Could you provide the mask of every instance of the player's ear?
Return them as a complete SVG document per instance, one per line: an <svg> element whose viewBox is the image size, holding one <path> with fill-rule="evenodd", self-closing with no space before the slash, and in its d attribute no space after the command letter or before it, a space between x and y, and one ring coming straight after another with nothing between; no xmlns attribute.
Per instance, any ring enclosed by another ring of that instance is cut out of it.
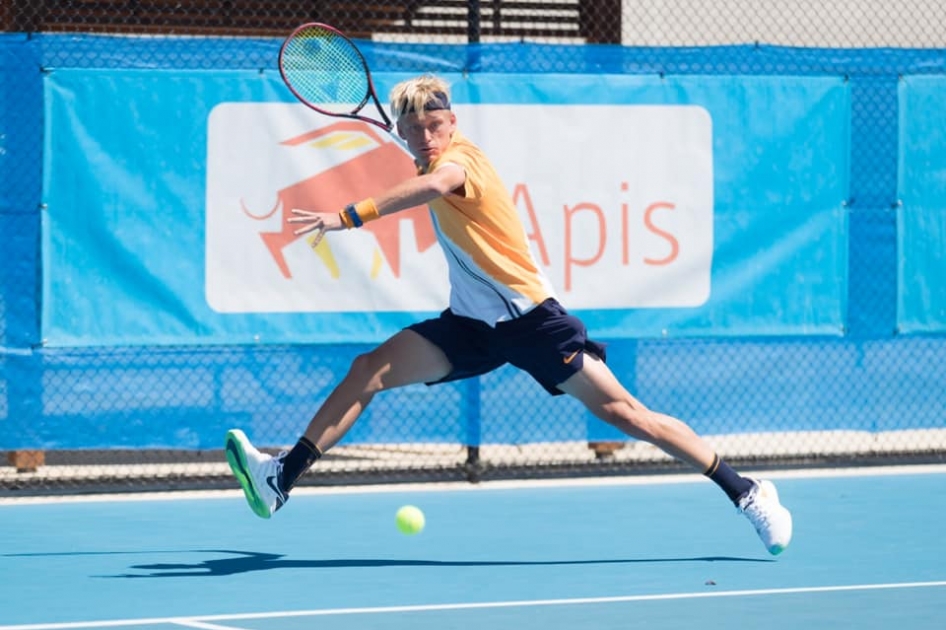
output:
<svg viewBox="0 0 946 630"><path fill-rule="evenodd" d="M396 123L396 128L398 136L402 139L403 139L407 140L402 130L402 129L400 121L399 119Z"/></svg>

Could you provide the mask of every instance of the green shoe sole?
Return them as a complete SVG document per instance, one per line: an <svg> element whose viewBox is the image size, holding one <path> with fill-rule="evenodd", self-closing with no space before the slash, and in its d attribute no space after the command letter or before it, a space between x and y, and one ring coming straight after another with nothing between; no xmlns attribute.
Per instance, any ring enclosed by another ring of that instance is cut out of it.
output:
<svg viewBox="0 0 946 630"><path fill-rule="evenodd" d="M246 455L241 443L245 437L240 430L232 430L227 433L225 441L225 453L230 468L241 487L248 503L255 514L262 518L270 518L271 514L255 487L249 474Z"/></svg>

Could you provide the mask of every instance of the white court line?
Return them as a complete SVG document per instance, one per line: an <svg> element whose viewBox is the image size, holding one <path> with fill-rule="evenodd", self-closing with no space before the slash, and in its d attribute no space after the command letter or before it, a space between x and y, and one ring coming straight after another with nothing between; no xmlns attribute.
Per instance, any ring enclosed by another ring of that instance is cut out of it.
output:
<svg viewBox="0 0 946 630"><path fill-rule="evenodd" d="M472 483L466 481L402 483L319 487L303 486L293 489L293 496L345 494L396 493L400 492L477 491L536 488L586 487L593 486L623 486L698 483L707 482L704 476L694 473L665 474L522 480L497 480ZM16 497L0 497L0 506L34 504L173 500L196 499L229 499L243 497L240 489L225 490L164 491L156 492ZM918 464L893 466L776 470L755 472L750 467L739 472L750 476L774 479L859 477L931 474L946 474L946 464Z"/></svg>
<svg viewBox="0 0 946 630"><path fill-rule="evenodd" d="M173 622L173 624L193 628L197 628L203 630L242 630L231 626L225 626L192 620L184 620L178 619Z"/></svg>
<svg viewBox="0 0 946 630"><path fill-rule="evenodd" d="M305 610L262 613L224 614L188 617L151 618L0 626L0 630L68 630L82 628L99 628L164 624L187 625L207 628L211 625L194 625L203 622L272 619L299 617L347 615L370 615L415 612L557 606L719 598L866 591L946 587L946 580L942 581L891 583L741 590L710 592L696 592L585 598L508 601L396 606Z"/></svg>

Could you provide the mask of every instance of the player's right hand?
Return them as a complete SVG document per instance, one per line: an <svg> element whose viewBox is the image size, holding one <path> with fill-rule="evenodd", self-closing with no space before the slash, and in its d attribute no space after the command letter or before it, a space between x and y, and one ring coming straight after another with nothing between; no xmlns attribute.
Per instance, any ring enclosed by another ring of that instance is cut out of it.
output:
<svg viewBox="0 0 946 630"><path fill-rule="evenodd" d="M318 230L325 232L334 231L344 229L344 226L338 213L313 212L301 209L291 209L293 216L288 219L288 223L294 223L301 224L301 227L295 229L293 233L298 236L303 235Z"/></svg>

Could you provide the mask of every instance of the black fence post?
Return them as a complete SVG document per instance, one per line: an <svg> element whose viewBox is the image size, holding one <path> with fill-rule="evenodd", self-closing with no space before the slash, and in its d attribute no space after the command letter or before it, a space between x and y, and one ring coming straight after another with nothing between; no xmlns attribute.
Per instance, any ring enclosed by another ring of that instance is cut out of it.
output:
<svg viewBox="0 0 946 630"><path fill-rule="evenodd" d="M467 380L466 397L467 460L464 465L464 469L468 481L475 483L479 482L483 471L483 465L480 459L481 425L481 388L480 377L474 377Z"/></svg>
<svg viewBox="0 0 946 630"><path fill-rule="evenodd" d="M481 9L480 0L470 0L468 4L468 16L467 33L468 43L479 43L481 32Z"/></svg>

